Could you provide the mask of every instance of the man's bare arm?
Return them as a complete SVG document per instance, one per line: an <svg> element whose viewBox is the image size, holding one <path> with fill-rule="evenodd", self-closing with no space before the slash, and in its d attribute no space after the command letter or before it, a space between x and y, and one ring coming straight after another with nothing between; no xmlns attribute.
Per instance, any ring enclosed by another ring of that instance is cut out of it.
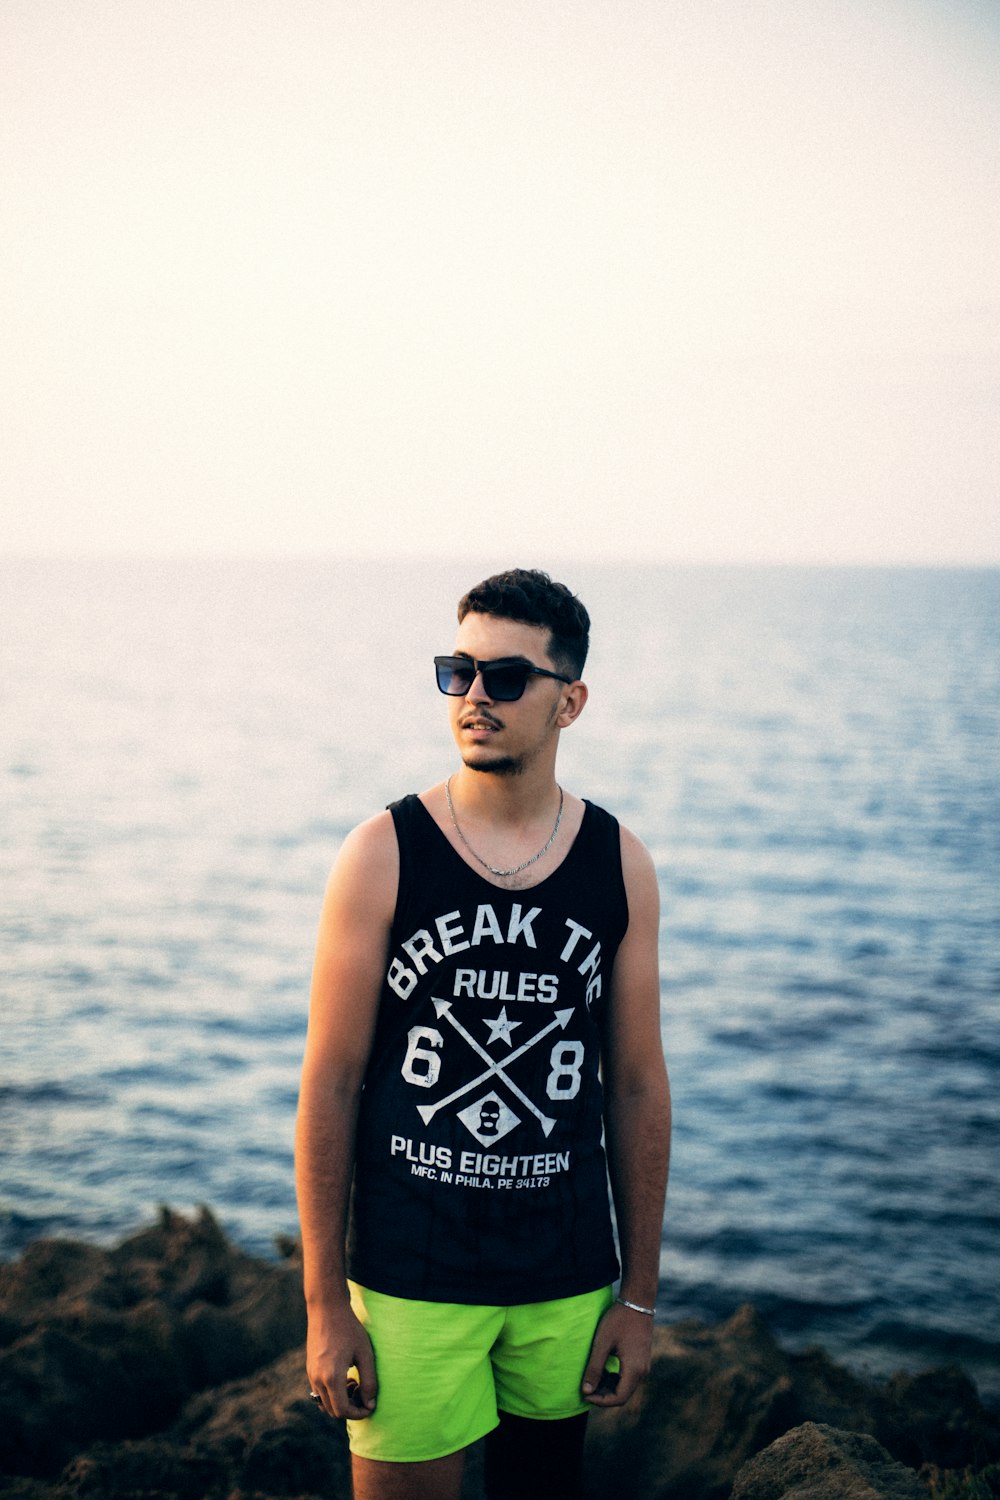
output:
<svg viewBox="0 0 1000 1500"><path fill-rule="evenodd" d="M670 1144L670 1095L660 1033L658 932L659 928L659 896L654 866L643 844L622 829L622 861L629 906L629 926L615 959L603 1060L606 1146L622 1263L621 1296L645 1308L654 1308L659 1280L659 1261ZM584 1395L593 1405L624 1405L649 1371L653 1318L615 1303L599 1324L583 1382ZM599 1384L609 1354L618 1355L621 1371L615 1391L602 1391Z"/></svg>
<svg viewBox="0 0 1000 1500"><path fill-rule="evenodd" d="M307 1375L329 1413L358 1420L370 1414L376 1402L377 1382L369 1337L351 1311L346 1283L344 1249L347 1208L353 1174L356 1121L363 1079L372 1043L398 881L398 850L390 813L383 813L353 831L344 842L328 882L319 925L296 1132L296 1181L303 1248L305 1294L308 1312ZM347 1371L354 1365L360 1374L359 1387L349 1386Z"/></svg>

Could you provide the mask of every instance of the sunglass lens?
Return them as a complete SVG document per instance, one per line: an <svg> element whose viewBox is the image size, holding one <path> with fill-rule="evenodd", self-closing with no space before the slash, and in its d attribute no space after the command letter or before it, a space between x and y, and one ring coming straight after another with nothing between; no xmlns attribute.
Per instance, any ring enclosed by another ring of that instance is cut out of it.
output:
<svg viewBox="0 0 1000 1500"><path fill-rule="evenodd" d="M453 696L465 695L474 679L474 665L461 658L449 658L444 657L435 659L437 682L440 692Z"/></svg>
<svg viewBox="0 0 1000 1500"><path fill-rule="evenodd" d="M529 673L528 667L516 664L485 668L483 675L484 688L488 696L496 701L514 702L521 697L524 691Z"/></svg>

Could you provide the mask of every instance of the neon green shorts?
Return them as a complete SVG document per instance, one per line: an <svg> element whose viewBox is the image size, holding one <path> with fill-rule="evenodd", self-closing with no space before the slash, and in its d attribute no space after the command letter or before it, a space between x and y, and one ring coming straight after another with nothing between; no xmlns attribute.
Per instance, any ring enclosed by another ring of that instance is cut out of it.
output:
<svg viewBox="0 0 1000 1500"><path fill-rule="evenodd" d="M375 1353L378 1393L376 1410L368 1419L346 1422L351 1450L362 1457L391 1462L419 1462L441 1457L472 1444L498 1425L498 1411L541 1420L571 1417L590 1409L579 1392L596 1325L614 1298L610 1287L565 1299L507 1307L414 1301L384 1295L350 1283L352 1308L370 1336Z"/></svg>

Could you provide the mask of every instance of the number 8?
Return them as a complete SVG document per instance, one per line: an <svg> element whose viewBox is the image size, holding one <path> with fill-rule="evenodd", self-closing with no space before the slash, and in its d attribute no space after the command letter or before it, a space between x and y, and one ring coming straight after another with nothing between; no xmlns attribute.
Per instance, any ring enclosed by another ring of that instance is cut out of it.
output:
<svg viewBox="0 0 1000 1500"><path fill-rule="evenodd" d="M584 1057L584 1045L578 1041L563 1041L555 1044L550 1055L551 1071L547 1080L546 1091L548 1098L555 1100L576 1098L581 1085L581 1067Z"/></svg>

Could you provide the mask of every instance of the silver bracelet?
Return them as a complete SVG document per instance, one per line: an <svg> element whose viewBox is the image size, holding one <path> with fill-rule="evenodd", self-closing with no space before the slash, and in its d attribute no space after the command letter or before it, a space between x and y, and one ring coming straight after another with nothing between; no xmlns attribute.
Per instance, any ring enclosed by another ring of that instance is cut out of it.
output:
<svg viewBox="0 0 1000 1500"><path fill-rule="evenodd" d="M633 1311L652 1317L655 1315L655 1308L648 1308L635 1303L619 1295L615 1297L616 1302Z"/></svg>

